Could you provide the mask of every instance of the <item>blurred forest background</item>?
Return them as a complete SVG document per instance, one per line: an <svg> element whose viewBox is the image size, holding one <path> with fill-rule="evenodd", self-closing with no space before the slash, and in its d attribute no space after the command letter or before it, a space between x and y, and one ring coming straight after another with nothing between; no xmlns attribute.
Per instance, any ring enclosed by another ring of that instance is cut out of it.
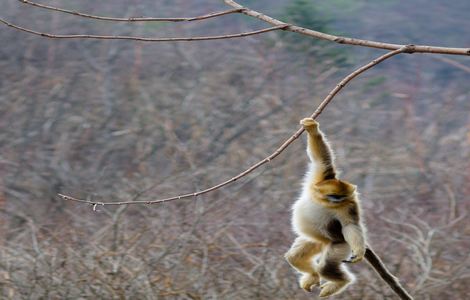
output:
<svg viewBox="0 0 470 300"><path fill-rule="evenodd" d="M318 104L343 76L385 51L323 42L295 34L274 32L240 39L184 43L144 43L128 41L81 40L51 40L0 27L0 298L11 299L316 299L316 294L307 294L298 287L295 274L282 257L295 237L290 228L290 207L296 199L307 161L302 138L268 165L228 187L200 197L152 206L99 207L96 213L88 206L58 200L57 193L99 201L151 200L200 190L230 177L268 155L298 128L298 120L311 114ZM418 54L396 56L357 78L333 100L318 120L335 147L343 177L359 185L371 245L417 299L467 299L470 289L470 224L467 219L470 202L470 90L467 57ZM409 43L459 47L470 46L469 0L357 1L255 0L240 3L295 24L335 34L404 44ZM14 23L40 31L67 34L139 35L152 37L212 35L245 31L268 27L264 23L238 14L192 23L120 23L91 20L35 8L13 0L2 0L0 16ZM181 0L43 1L49 5L106 16L188 17L228 9L220 0ZM365 262L351 267L358 275L358 283L335 299L396 299L388 286L384 285ZM449 59L467 67L455 67Z"/></svg>

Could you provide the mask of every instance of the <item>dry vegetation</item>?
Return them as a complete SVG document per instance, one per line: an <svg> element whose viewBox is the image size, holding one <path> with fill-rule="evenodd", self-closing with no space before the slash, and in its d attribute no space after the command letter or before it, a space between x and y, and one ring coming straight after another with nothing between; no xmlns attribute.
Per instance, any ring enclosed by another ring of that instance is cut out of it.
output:
<svg viewBox="0 0 470 300"><path fill-rule="evenodd" d="M296 142L270 165L228 187L198 198L154 206L97 207L97 211L57 199L57 192L99 201L150 200L203 189L235 174L269 154L297 128L299 119L308 115L343 75L377 55L373 50L350 50L347 63L340 64L329 56L302 52L285 42L285 36L274 33L241 39L215 42L146 44L122 41L50 41L5 28L0 29L0 213L0 298L15 299L313 299L298 288L294 274L282 257L293 238L289 224L289 209L296 196L306 163L302 141ZM371 243L393 273L397 274L416 299L466 299L469 292L470 241L468 216L470 187L470 105L467 73L427 56L403 56L391 59L355 81L335 99L318 120L333 142L344 177L360 186ZM50 13L9 1L2 3L2 16L34 28L63 33L88 32L156 36L183 36L244 31L258 26L241 16L228 16L198 24L110 24ZM106 4L49 2L56 5L77 5L71 8L117 16L150 15L181 16L202 14L223 7L210 1L135 1L135 6L124 0ZM366 264L355 265L359 282L336 299L391 299L395 297ZM342 47L320 44L324 54ZM270 1L261 1L256 5L268 7ZM282 3L275 2L272 7L278 9Z"/></svg>

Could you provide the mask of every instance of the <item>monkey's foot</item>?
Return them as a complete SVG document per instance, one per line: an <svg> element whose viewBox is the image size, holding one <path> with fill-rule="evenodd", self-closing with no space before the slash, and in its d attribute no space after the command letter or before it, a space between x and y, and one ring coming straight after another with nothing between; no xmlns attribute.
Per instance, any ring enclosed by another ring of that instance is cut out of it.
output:
<svg viewBox="0 0 470 300"><path fill-rule="evenodd" d="M306 130L313 129L319 128L317 127L319 126L318 122L311 118L305 118L301 120L300 123Z"/></svg>
<svg viewBox="0 0 470 300"><path fill-rule="evenodd" d="M300 287L308 292L312 292L314 286L319 285L320 281L318 274L303 274L299 280L299 283Z"/></svg>
<svg viewBox="0 0 470 300"><path fill-rule="evenodd" d="M319 297L328 297L332 295L337 294L344 290L346 287L350 282L348 281L343 281L333 282L331 281L326 283L321 286L321 291L319 295Z"/></svg>

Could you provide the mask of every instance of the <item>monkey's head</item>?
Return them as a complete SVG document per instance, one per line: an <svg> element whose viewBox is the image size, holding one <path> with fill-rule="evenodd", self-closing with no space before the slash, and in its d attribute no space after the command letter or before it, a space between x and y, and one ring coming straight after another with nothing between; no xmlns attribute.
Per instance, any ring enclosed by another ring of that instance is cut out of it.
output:
<svg viewBox="0 0 470 300"><path fill-rule="evenodd" d="M313 185L313 189L317 199L324 204L326 204L329 206L339 206L344 204L348 202L355 201L356 195L356 186L345 181L340 180L336 179L330 179L319 182Z"/></svg>

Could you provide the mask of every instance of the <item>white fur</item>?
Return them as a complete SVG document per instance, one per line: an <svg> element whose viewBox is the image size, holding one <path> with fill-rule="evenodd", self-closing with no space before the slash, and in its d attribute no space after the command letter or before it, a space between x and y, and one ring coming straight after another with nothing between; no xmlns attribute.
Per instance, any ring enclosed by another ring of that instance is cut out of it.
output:
<svg viewBox="0 0 470 300"><path fill-rule="evenodd" d="M310 194L310 185L312 182L316 167L314 163L310 163L308 170L303 181L302 192L300 196L293 206L292 221L292 225L294 232L298 235L311 239L315 239L315 233L319 233L325 236L328 236L325 226L336 216L333 211L323 206L312 201Z"/></svg>

